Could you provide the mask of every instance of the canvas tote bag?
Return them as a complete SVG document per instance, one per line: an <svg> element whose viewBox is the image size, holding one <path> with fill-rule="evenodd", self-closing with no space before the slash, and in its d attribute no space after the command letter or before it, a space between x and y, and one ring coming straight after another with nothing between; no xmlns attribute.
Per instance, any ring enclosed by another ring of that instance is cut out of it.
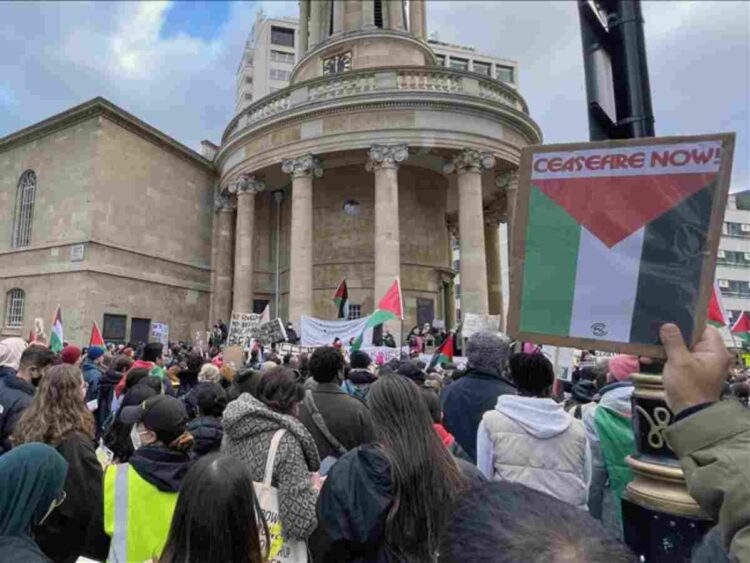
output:
<svg viewBox="0 0 750 563"><path fill-rule="evenodd" d="M270 543L268 563L304 563L308 562L306 542L297 540L285 539L282 534L282 524L279 510L278 489L272 486L272 481L274 462L280 441L286 431L285 429L278 429L272 438L265 469L264 479L262 483L254 482L254 489L269 529ZM261 532L261 545L265 544L265 538Z"/></svg>

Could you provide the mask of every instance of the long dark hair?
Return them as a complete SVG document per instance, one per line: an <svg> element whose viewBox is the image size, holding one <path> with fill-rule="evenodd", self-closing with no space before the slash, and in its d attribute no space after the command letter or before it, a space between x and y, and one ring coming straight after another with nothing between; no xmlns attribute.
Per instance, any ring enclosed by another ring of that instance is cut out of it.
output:
<svg viewBox="0 0 750 563"><path fill-rule="evenodd" d="M394 501L386 519L385 541L389 549L399 556L412 560L434 560L439 544L439 533L447 508L458 492L465 488L466 483L454 459L434 430L432 419L415 383L399 375L388 375L380 378L371 386L367 400L375 429L377 442L390 464L394 495Z"/></svg>
<svg viewBox="0 0 750 563"><path fill-rule="evenodd" d="M158 563L201 563L211 561L218 561L230 563L261 563L267 560L269 541L268 527L254 492L252 477L247 468L236 458L213 453L202 458L191 467L181 484L168 538ZM261 532L263 536L265 549L261 547Z"/></svg>

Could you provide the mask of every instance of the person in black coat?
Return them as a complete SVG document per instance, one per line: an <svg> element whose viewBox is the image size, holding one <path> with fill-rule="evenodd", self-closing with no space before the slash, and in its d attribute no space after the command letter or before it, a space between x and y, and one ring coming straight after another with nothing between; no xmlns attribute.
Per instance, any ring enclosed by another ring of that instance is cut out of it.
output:
<svg viewBox="0 0 750 563"><path fill-rule="evenodd" d="M446 430L452 434L474 463L476 463L476 444L478 427L484 413L494 408L500 395L507 394L517 395L517 388L504 374L510 351L510 343L490 332L480 332L472 335L468 340L467 347L468 370L460 378L449 385L442 392L441 401L444 415L443 424Z"/></svg>
<svg viewBox="0 0 750 563"><path fill-rule="evenodd" d="M306 392L306 397L300 405L299 419L313 437L322 460L330 456L338 459L344 453L328 439L313 418L314 410L319 412L328 430L345 451L349 450L370 441L374 436L367 406L360 400L349 395L340 388L340 376L343 370L343 359L340 353L332 347L320 347L315 350L310 358L309 367L312 377L317 383L314 389Z"/></svg>
<svg viewBox="0 0 750 563"><path fill-rule="evenodd" d="M112 425L103 437L105 446L112 452L117 463L127 463L134 452L133 446L130 435L132 429L132 425L124 423L120 418L120 413L123 407L139 405L148 398L157 394L151 387L137 384L124 395L120 408Z"/></svg>
<svg viewBox="0 0 750 563"><path fill-rule="evenodd" d="M196 459L212 452L218 451L223 437L223 429L221 419L227 403L226 391L218 384L206 382L197 388L195 392L199 416L188 423L187 430L193 437L193 445L190 453L192 458Z"/></svg>
<svg viewBox="0 0 750 563"><path fill-rule="evenodd" d="M35 540L47 557L56 562L73 563L81 556L99 560L105 559L109 549L109 539L103 532L103 471L95 451L95 423L93 415L87 410L83 397L84 383L80 369L72 365L62 364L50 368L40 382L38 393L19 421L13 439L18 443L44 442L56 449L68 463L68 470L65 482L65 501L42 523L34 528L33 533Z"/></svg>
<svg viewBox="0 0 750 563"><path fill-rule="evenodd" d="M105 424L110 417L115 388L122 378L133 364L133 360L126 355L120 355L114 359L111 366L102 377L99 383L96 416L97 427L100 434Z"/></svg>
<svg viewBox="0 0 750 563"><path fill-rule="evenodd" d="M47 348L36 344L25 349L21 356L19 368L15 375L9 374L4 376L0 385L0 456L12 448L11 436L21 415L30 406L36 390L36 385L41 379L48 366L55 360L55 355Z"/></svg>

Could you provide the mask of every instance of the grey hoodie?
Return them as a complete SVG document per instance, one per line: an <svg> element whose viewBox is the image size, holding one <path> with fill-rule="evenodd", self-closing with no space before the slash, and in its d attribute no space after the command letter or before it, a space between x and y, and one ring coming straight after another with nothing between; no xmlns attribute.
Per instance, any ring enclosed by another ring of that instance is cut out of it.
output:
<svg viewBox="0 0 750 563"><path fill-rule="evenodd" d="M238 399L229 403L224 412L222 423L224 430L221 451L239 459L247 465L255 482L263 481L267 456L274 433L281 428L287 430L280 442L274 464L272 485L279 490L279 509L285 538L305 540L317 526L315 507L318 493L312 486L310 473L319 470L320 462L314 440L304 426L294 417L277 413L249 394L244 392Z"/></svg>

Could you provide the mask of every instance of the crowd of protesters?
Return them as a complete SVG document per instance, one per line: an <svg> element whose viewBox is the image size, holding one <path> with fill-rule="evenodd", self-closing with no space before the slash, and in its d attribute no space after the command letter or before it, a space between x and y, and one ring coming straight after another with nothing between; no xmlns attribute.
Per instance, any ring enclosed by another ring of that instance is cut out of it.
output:
<svg viewBox="0 0 750 563"><path fill-rule="evenodd" d="M649 360L619 355L605 360L585 357L564 394L556 384L552 364L537 347L514 353L512 344L496 334L477 332L465 343L466 369L446 364L428 367L416 358L392 361L377 367L361 349L345 357L342 346L321 347L299 357L254 349L242 367L223 362L221 351L227 326L215 325L208 352L185 344L78 348L69 344L57 355L44 345L11 338L0 341L0 561L17 562L94 560L182 562L343 561L613 561L639 560L623 543L621 496L632 476L624 460L635 449L631 418L632 375ZM741 374L728 382L730 357L713 327L690 352L675 325L664 325L661 336L669 358L662 371L667 403L676 417L663 435L680 459L691 495L717 524L695 551L694 561L750 560L750 411L747 407L747 381ZM412 332L407 343L422 353L431 328ZM276 506L269 505L269 491L275 491Z"/></svg>

